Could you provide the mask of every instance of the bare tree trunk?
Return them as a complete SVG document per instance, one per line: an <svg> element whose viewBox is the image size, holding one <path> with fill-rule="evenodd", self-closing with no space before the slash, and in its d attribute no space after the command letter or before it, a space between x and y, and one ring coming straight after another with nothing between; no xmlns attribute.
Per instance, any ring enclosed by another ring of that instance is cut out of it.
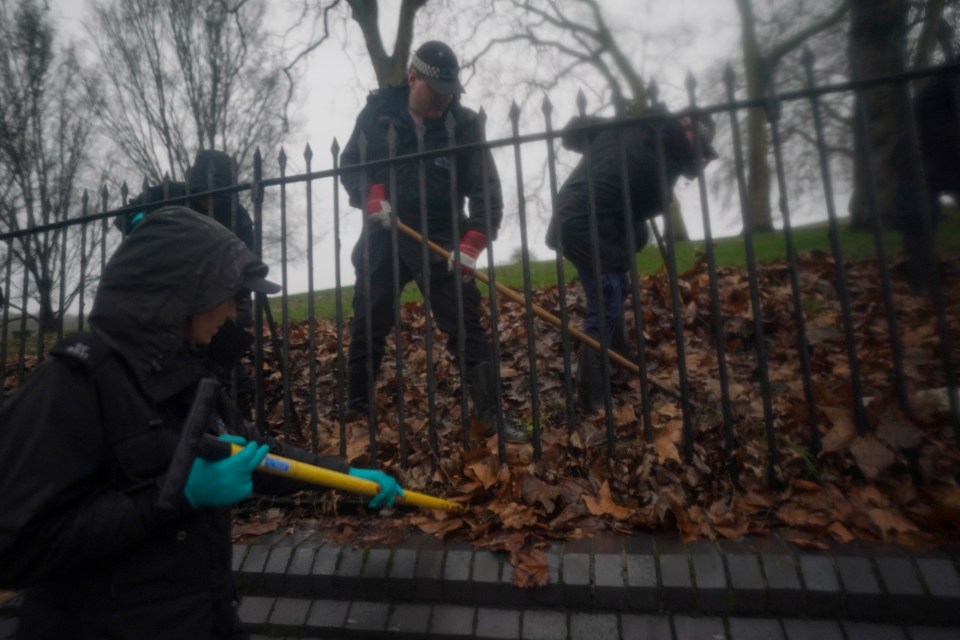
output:
<svg viewBox="0 0 960 640"><path fill-rule="evenodd" d="M904 68L903 58L906 41L907 0L855 0L851 3L850 56L854 74L863 79L902 72ZM866 132L877 197L878 213L884 221L890 222L894 209L894 181L893 164L895 150L902 137L903 125L908 113L908 97L906 84L882 85L862 93L866 122ZM855 184L849 207L854 228L864 228L869 225L872 215L866 204L865 171L858 152L855 157ZM864 144L864 140L856 139L857 146Z"/></svg>
<svg viewBox="0 0 960 640"><path fill-rule="evenodd" d="M380 35L378 19L379 13L378 0L348 0L354 21L360 26L371 62L380 87L401 84L406 74L414 31L414 21L416 12L426 4L428 0L403 0L398 21L394 50L392 54L387 53Z"/></svg>
<svg viewBox="0 0 960 640"><path fill-rule="evenodd" d="M764 231L773 229L770 201L770 171L767 157L768 145L765 116L763 109L755 108L747 111L747 204L749 208L745 215L750 215L753 231ZM750 0L737 0L737 6L741 16L743 56L747 94L748 98L762 97L764 93L764 83L760 48L756 35L754 14Z"/></svg>

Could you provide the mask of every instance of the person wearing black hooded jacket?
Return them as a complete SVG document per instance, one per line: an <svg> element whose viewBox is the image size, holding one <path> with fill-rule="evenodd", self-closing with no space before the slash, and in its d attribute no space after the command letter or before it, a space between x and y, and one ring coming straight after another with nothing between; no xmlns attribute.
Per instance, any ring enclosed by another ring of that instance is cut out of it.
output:
<svg viewBox="0 0 960 640"><path fill-rule="evenodd" d="M92 331L64 339L0 411L0 589L23 589L25 594L18 637L69 640L101 638L243 638L238 630L231 564L231 505L254 492L281 493L306 487L284 478L251 473L267 451L379 482L382 502L403 494L396 482L379 471L351 469L340 457L321 458L259 435L221 391L206 431L245 447L239 454L217 461L196 458L178 480L171 464L198 385L207 377L202 351L221 327L236 317L236 297L249 290L275 293L278 286L266 280L267 267L229 230L207 217L179 206L152 213L119 247L104 270L89 320Z"/></svg>
<svg viewBox="0 0 960 640"><path fill-rule="evenodd" d="M603 126L606 120L598 117L576 116L564 127L561 140L564 147L585 154L560 189L546 236L546 244L553 249L562 248L563 256L574 264L587 301L583 332L600 341L600 317L605 317L605 333L615 351L627 348L623 320L624 304L630 288L627 274L635 253L641 250L648 241L647 221L668 209L674 186L681 174L692 180L698 176L698 162L707 162L717 156L711 145L715 127L709 115L692 112L669 119L644 119L623 127ZM584 343L580 348L577 377L579 402L586 412L595 412L601 405L604 391L601 354ZM591 204L595 210L599 249L600 283L596 282L591 241ZM661 135L667 190L662 190L656 135ZM634 246L627 246L627 214L632 221L635 239ZM629 187L630 212L625 211L624 166ZM667 109L656 105L644 115L665 116ZM603 294L604 310L599 309L599 290ZM695 146L697 136L702 147L698 154Z"/></svg>

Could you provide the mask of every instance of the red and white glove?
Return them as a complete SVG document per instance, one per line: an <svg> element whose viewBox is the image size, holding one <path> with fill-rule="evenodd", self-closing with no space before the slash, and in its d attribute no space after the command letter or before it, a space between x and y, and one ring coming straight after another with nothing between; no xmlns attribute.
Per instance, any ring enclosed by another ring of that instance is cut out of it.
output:
<svg viewBox="0 0 960 640"><path fill-rule="evenodd" d="M392 209L390 203L387 198L385 185L381 183L377 183L370 186L367 199L367 211L368 219L374 227L386 229L390 227L392 223Z"/></svg>
<svg viewBox="0 0 960 640"><path fill-rule="evenodd" d="M459 246L461 274L464 279L468 280L473 277L475 270L478 256L487 247L487 237L482 233L475 230L470 230L463 235ZM451 252L448 262L448 268L451 272L456 268L454 252Z"/></svg>

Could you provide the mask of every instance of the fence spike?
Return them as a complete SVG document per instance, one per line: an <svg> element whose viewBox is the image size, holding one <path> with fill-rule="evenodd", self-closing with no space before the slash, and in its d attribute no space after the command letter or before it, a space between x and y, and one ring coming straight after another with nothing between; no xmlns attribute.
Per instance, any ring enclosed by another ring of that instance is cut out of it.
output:
<svg viewBox="0 0 960 640"><path fill-rule="evenodd" d="M807 46L805 46L801 57L802 63L807 70L812 72L815 60L815 57L811 49Z"/></svg>
<svg viewBox="0 0 960 640"><path fill-rule="evenodd" d="M481 106L478 112L478 118L479 124L481 129L484 129L487 121L487 114L484 108Z"/></svg>
<svg viewBox="0 0 960 640"><path fill-rule="evenodd" d="M723 75L723 79L727 89L732 95L733 91L733 87L735 80L735 75L731 64L727 63L725 67Z"/></svg>
<svg viewBox="0 0 960 640"><path fill-rule="evenodd" d="M544 98L541 105L541 110L544 115L548 118L552 113L554 108L549 96L545 94Z"/></svg>
<svg viewBox="0 0 960 640"><path fill-rule="evenodd" d="M654 78L649 83L647 92L650 99L651 104L655 106L658 102L659 96L659 87L657 82Z"/></svg>
<svg viewBox="0 0 960 640"><path fill-rule="evenodd" d="M281 171L285 170L287 158L285 151L282 146L278 155L278 163Z"/></svg>
<svg viewBox="0 0 960 640"><path fill-rule="evenodd" d="M129 193L129 189L126 180L124 180L121 186L120 191L121 196L123 205L127 203Z"/></svg>
<svg viewBox="0 0 960 640"><path fill-rule="evenodd" d="M88 207L89 201L89 194L87 189L84 189L83 194L81 201L84 213L86 212Z"/></svg>
<svg viewBox="0 0 960 640"><path fill-rule="evenodd" d="M339 156L339 152L340 148L339 143L336 137L334 137L331 147L331 154L335 156Z"/></svg>
<svg viewBox="0 0 960 640"><path fill-rule="evenodd" d="M576 105L580 116L584 116L586 108L586 98L584 93L582 89L579 89L576 98Z"/></svg>
<svg viewBox="0 0 960 640"><path fill-rule="evenodd" d="M358 148L360 155L360 157L365 158L368 145L368 141L364 131L361 131L358 140Z"/></svg>
<svg viewBox="0 0 960 640"><path fill-rule="evenodd" d="M516 102L517 101L512 101L511 106L509 112L509 117L514 126L517 126L520 115L520 110Z"/></svg>
<svg viewBox="0 0 960 640"><path fill-rule="evenodd" d="M312 160L313 154L311 147L309 143L307 143L303 154L304 160L308 163Z"/></svg>
<svg viewBox="0 0 960 640"><path fill-rule="evenodd" d="M689 93L693 93L697 85L695 77L692 71L688 71L685 80L685 85Z"/></svg>
<svg viewBox="0 0 960 640"><path fill-rule="evenodd" d="M109 192L106 184L103 184L101 191L101 201L103 210L107 210L107 206L109 197Z"/></svg>

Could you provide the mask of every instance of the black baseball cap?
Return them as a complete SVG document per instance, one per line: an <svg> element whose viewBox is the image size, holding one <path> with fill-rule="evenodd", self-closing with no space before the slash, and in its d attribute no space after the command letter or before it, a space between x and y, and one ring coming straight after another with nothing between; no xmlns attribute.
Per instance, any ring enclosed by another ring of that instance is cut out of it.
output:
<svg viewBox="0 0 960 640"><path fill-rule="evenodd" d="M243 290L267 294L273 294L278 293L282 289L281 285L266 279L268 268L265 264L259 262L248 265L243 275Z"/></svg>
<svg viewBox="0 0 960 640"><path fill-rule="evenodd" d="M459 80L459 64L456 56L451 48L443 42L437 41L428 41L421 45L411 56L411 65L426 79L428 84L433 91L443 94L450 94L465 93L464 89Z"/></svg>

